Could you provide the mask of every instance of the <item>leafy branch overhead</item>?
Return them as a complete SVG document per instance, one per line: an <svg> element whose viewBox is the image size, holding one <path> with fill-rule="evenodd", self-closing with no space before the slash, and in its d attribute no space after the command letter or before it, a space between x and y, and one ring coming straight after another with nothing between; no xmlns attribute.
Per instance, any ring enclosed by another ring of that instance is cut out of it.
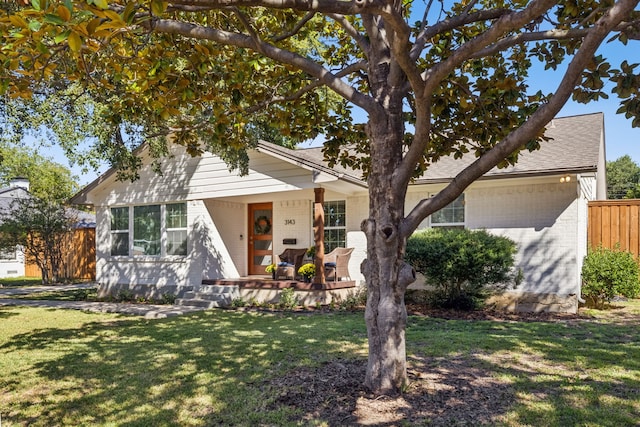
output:
<svg viewBox="0 0 640 427"><path fill-rule="evenodd" d="M419 172L445 154L484 153L550 98L550 94L528 92L527 78L533 61L540 61L551 70L574 53L612 5L594 1L570 2L477 1L454 3L448 11L442 5L410 3L398 8L381 1L197 1L149 2L90 0L86 2L34 0L26 6L22 1L6 2L0 26L2 36L0 90L12 97L40 96L74 82L109 109L99 117L113 128L132 123L142 129L143 139L172 132L194 155L211 148L218 153L245 147L255 127L276 129L297 142L324 133L331 139L326 149L332 160L358 166L363 158L357 152L369 153L363 128L351 122L350 107L355 104L373 115L389 94L370 83L377 77L366 70L389 67L388 79L394 95L404 99L406 122L419 125L415 135L407 133L404 142L424 147L416 158ZM592 57L573 98L584 102L607 96L603 91L606 78L616 82L615 92L624 100L620 111L635 118L640 110L634 66L626 63L614 70L602 57ZM614 27L620 31L612 37L623 42L638 37L637 12L632 12ZM369 37L377 31L387 32L387 46L372 46ZM539 132L526 145L534 150L542 136ZM517 160L517 152L503 160L502 166ZM347 142L356 153L342 148Z"/></svg>

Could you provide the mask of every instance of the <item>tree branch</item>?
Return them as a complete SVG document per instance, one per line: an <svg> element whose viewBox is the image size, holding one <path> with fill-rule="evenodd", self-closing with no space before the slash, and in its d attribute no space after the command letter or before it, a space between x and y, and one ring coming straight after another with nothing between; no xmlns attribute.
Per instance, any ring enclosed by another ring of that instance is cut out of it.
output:
<svg viewBox="0 0 640 427"><path fill-rule="evenodd" d="M616 28L618 24L631 14L639 1L635 0L620 0L610 8L609 12L600 18L585 37L583 42L570 63L565 74L556 91L545 105L541 106L524 124L510 133L494 147L457 175L445 188L432 198L420 201L404 220L400 230L405 239L413 232L424 218L445 206L452 201L472 183L490 170L506 157L520 148L528 141L535 138L540 130L550 122L567 102L580 78L583 71L592 60L593 56L608 34Z"/></svg>
<svg viewBox="0 0 640 427"><path fill-rule="evenodd" d="M319 64L294 52L279 48L268 43L259 41L247 35L226 31L168 19L158 19L141 23L147 26L155 32L169 34L173 34L195 39L209 40L226 45L251 49L279 62L290 65L318 79L319 83L328 87L347 100L368 111L376 107L375 102L369 97L359 92Z"/></svg>
<svg viewBox="0 0 640 427"><path fill-rule="evenodd" d="M293 36L299 32L304 26L308 22L317 14L313 11L307 13L295 26L291 31L275 37L273 38L274 42L278 42Z"/></svg>
<svg viewBox="0 0 640 427"><path fill-rule="evenodd" d="M492 55L498 52L503 51L510 47L520 44L533 41L550 40L557 40L581 38L585 36L591 30L587 29L582 29L560 30L555 29L553 30L527 33L523 33L515 35L502 39L470 56L470 59L476 59Z"/></svg>
<svg viewBox="0 0 640 427"><path fill-rule="evenodd" d="M204 8L209 10L227 8L232 6L245 7L250 7L254 6L280 10L289 9L299 11L303 11L327 13L335 13L345 15L354 15L367 12L377 13L387 6L383 0L354 0L346 1L324 0L174 0L170 2L169 6L187 6L191 7Z"/></svg>
<svg viewBox="0 0 640 427"><path fill-rule="evenodd" d="M555 0L533 0L525 9L519 12L513 12L502 15L494 24L483 33L465 43L457 49L445 60L435 65L430 69L424 73L425 89L428 93L432 92L439 83L452 71L463 62L471 57L474 53L496 41L503 35L520 28L537 18L556 5Z"/></svg>
<svg viewBox="0 0 640 427"><path fill-rule="evenodd" d="M305 94L323 85L320 81L316 81L304 87L292 94L287 96L275 96L269 99L254 105L246 110L249 113L253 113L265 108L270 104L286 102L292 101L298 99ZM365 61L361 61L351 65L335 74L336 77L340 78L350 74L356 71L364 69Z"/></svg>
<svg viewBox="0 0 640 427"><path fill-rule="evenodd" d="M512 11L508 9L496 9L479 11L475 13L466 15L460 15L441 21L434 25L426 28L418 34L410 55L413 61L417 60L421 54L427 41L431 38L440 33L452 30L459 27L473 23L497 19Z"/></svg>
<svg viewBox="0 0 640 427"><path fill-rule="evenodd" d="M336 14L328 14L328 16L335 20L356 42L360 48L365 54L368 58L370 49L370 45L366 37L359 33L355 27L342 15Z"/></svg>

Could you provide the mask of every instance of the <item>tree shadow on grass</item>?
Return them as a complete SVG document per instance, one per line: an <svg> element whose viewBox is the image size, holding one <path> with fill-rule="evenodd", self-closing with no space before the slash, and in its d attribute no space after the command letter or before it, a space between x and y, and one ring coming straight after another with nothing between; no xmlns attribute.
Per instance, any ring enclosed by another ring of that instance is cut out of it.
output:
<svg viewBox="0 0 640 427"><path fill-rule="evenodd" d="M0 396L0 411L7 422L16 424L43 425L113 424L122 425L253 425L257 424L278 425L290 417L291 410L285 407L265 410L272 396L262 394L255 384L265 379L280 375L303 361L307 363L344 354L343 346L364 346L363 320L354 316L315 316L295 317L221 311L209 311L193 315L153 321L145 320L88 323L81 328L63 329L41 329L15 336L11 341L0 347L0 353L35 354L33 364L14 370L0 380L0 388L7 392L4 397Z"/></svg>
<svg viewBox="0 0 640 427"><path fill-rule="evenodd" d="M45 328L17 335L0 347L0 354L17 354L34 359L0 378L0 411L7 422L19 425L49 425L108 424L127 425L294 425L307 424L396 426L404 423L438 425L572 425L594 423L601 425L633 425L640 415L638 392L640 388L640 346L636 338L637 324L615 325L586 321L530 322L469 321L411 317L407 328L410 384L402 397L394 399L368 396L362 388L366 359L366 332L361 314L329 314L306 316L220 311L207 312L163 320L114 320L65 329Z"/></svg>
<svg viewBox="0 0 640 427"><path fill-rule="evenodd" d="M400 425L546 425L557 426L594 424L612 426L635 425L640 417L640 376L640 348L634 334L635 326L615 326L573 321L551 322L499 322L410 318L409 327L408 370L410 383L402 396L395 398L369 396L362 386L367 360L331 360L317 367L299 367L264 384L268 393L277 396L272 405L285 405L302 411L296 421L302 423L320 419L332 426L355 425L395 426ZM410 340L420 336L424 341Z"/></svg>

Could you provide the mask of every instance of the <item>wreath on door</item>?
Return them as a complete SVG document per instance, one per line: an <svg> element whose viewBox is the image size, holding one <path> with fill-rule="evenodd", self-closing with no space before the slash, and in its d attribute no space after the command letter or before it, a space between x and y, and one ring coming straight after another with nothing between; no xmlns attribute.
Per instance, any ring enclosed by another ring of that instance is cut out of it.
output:
<svg viewBox="0 0 640 427"><path fill-rule="evenodd" d="M269 218L263 215L258 217L255 221L254 226L254 230L255 234L260 235L270 234L269 233L271 229L271 224Z"/></svg>

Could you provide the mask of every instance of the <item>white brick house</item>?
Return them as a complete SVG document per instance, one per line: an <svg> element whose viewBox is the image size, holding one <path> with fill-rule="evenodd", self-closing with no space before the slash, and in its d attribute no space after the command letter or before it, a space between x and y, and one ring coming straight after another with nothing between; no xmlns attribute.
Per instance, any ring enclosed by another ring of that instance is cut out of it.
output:
<svg viewBox="0 0 640 427"><path fill-rule="evenodd" d="M317 189L324 189L325 239L329 247L342 246L355 248L349 264L351 277L359 284L365 282L358 267L366 255L366 241L359 224L369 214L367 185L358 171L326 167L320 149L291 150L262 141L250 154L249 173L245 177L229 172L226 164L210 153L193 159L180 147L173 147L173 157L163 164L162 175L155 174L149 164L143 167L136 183L117 181L114 171L109 171L73 197L72 203L95 205L97 218L97 281L107 289L142 286L154 292L173 291L210 279L237 278L264 274L264 267L287 247L304 248L313 245L312 212ZM508 236L518 243L517 263L524 273L524 281L518 289L500 300L512 308L575 311L580 291L580 268L586 251L587 201L606 198L603 115L599 113L554 119L546 134L554 139L544 143L539 151L521 153L517 166L491 171L468 188L456 202L424 221L420 227L461 226L472 229L483 228L493 233ZM424 177L410 186L407 197L407 210L422 199L441 190L472 158L457 160L445 158L430 167ZM268 218L269 238L265 241L256 233L263 216ZM527 305L533 299L550 305Z"/></svg>

